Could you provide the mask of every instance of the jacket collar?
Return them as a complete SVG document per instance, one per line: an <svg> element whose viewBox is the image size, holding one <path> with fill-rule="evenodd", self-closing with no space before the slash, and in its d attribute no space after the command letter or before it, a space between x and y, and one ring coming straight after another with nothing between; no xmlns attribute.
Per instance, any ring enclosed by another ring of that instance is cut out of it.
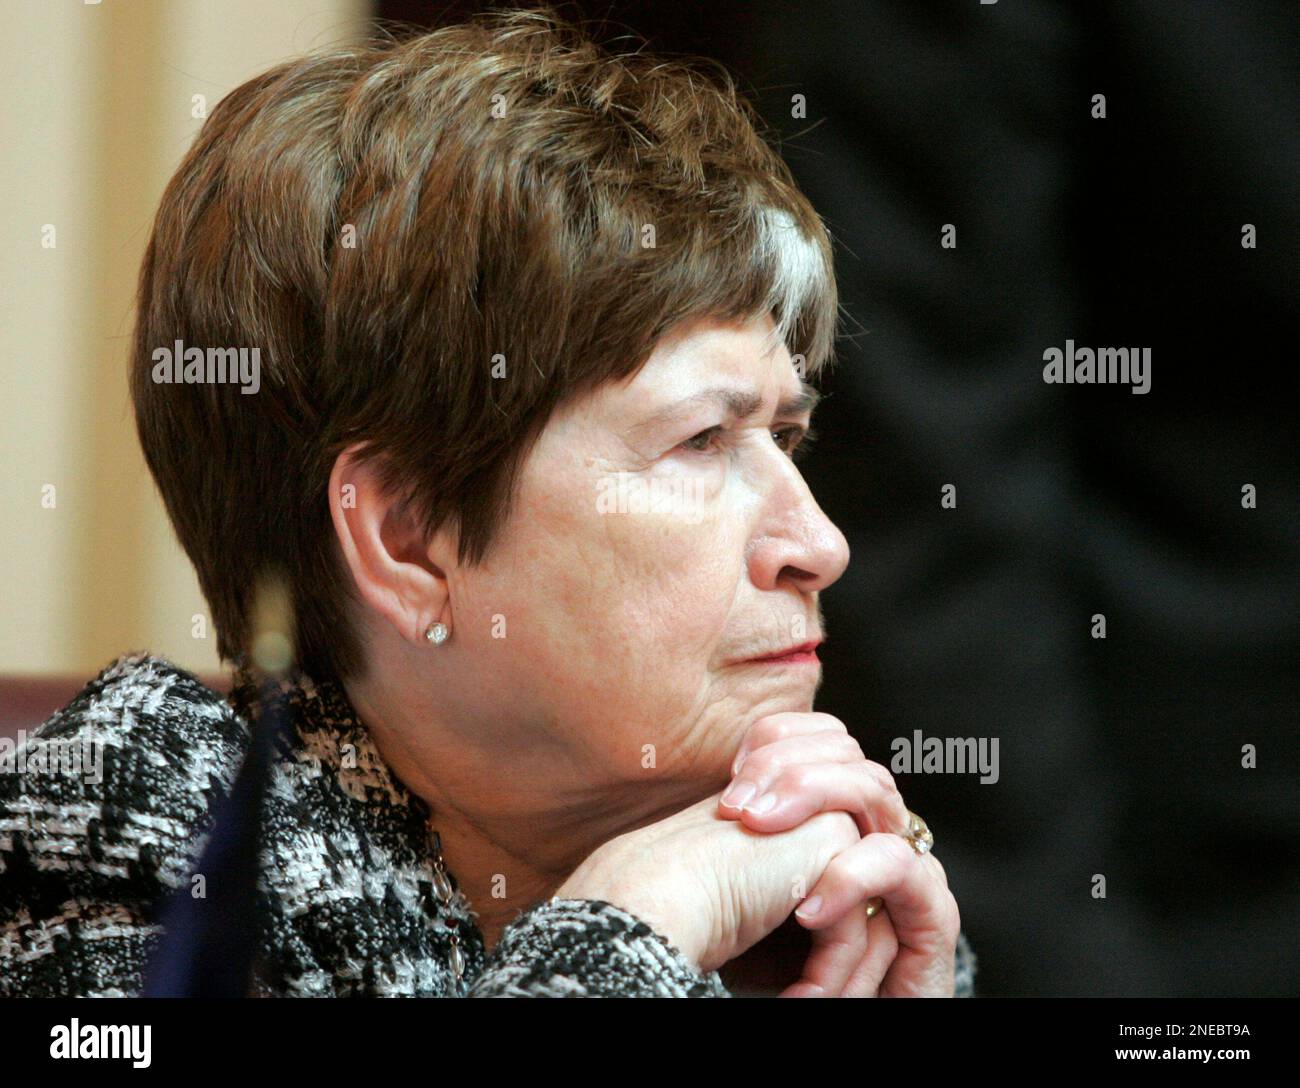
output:
<svg viewBox="0 0 1300 1088"><path fill-rule="evenodd" d="M404 786L381 756L371 734L356 713L341 682L332 677L315 678L296 668L276 680L259 683L247 669L238 668L229 700L234 710L252 726L261 718L268 688L287 710L293 723L295 738L294 750L280 753L282 759L314 763L337 780L342 790L363 805L378 805L397 810L408 810L412 820L417 818L426 830L432 813L426 803Z"/></svg>
<svg viewBox="0 0 1300 1088"><path fill-rule="evenodd" d="M246 670L239 669L228 702L245 722L256 728L266 698L278 699L292 722L290 742L276 755L266 796L266 822L277 831L266 838L263 872L273 910L291 921L306 945L322 945L321 914L330 916L332 929L359 927L358 939L363 939L368 917L390 919L396 912L418 946L443 945L448 926L459 930L469 978L482 969L485 953L476 916L450 873L453 895L446 906L435 895L429 805L405 787L385 761L337 678L311 676L298 669L274 682L257 683Z"/></svg>

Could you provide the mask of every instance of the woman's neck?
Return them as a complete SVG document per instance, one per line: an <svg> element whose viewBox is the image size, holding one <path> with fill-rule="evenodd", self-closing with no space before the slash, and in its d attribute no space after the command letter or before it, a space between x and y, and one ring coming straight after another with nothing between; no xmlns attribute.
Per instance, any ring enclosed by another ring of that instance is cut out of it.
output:
<svg viewBox="0 0 1300 1088"><path fill-rule="evenodd" d="M439 833L444 862L474 912L489 952L496 946L505 927L524 910L551 897L572 872L603 842L692 802L687 796L666 802L666 782L609 783L603 788L591 784L596 772L582 766L573 754L554 745L514 744L497 730L485 744L483 731L457 731L438 724L427 712L412 716L376 695L364 682L348 686L348 697L392 774L430 807L430 827Z"/></svg>
<svg viewBox="0 0 1300 1088"><path fill-rule="evenodd" d="M492 953L499 942L505 927L521 912L533 905L551 898L569 873L541 871L497 843L461 826L454 820L439 821L436 817L430 823L439 833L445 864L475 915L488 955Z"/></svg>
<svg viewBox="0 0 1300 1088"><path fill-rule="evenodd" d="M599 845L695 803L719 786L662 775L653 780L602 780L608 772L582 764L581 755L554 741L496 729L456 729L438 721L433 709L412 712L384 697L393 687L360 683L347 686L348 697L395 778L430 807L430 825L441 839L443 860L475 914L489 952L497 946L504 928L525 910L547 900Z"/></svg>

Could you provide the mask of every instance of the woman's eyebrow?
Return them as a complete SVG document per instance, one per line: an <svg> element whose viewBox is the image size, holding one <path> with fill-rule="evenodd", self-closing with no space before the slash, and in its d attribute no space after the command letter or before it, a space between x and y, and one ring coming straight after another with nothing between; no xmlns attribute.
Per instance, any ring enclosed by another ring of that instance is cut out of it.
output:
<svg viewBox="0 0 1300 1088"><path fill-rule="evenodd" d="M814 413L822 398L821 393L813 386L806 382L801 382L800 392L792 397L785 398L778 402L776 415L783 418Z"/></svg>
<svg viewBox="0 0 1300 1088"><path fill-rule="evenodd" d="M747 419L757 414L762 406L762 396L753 390L721 386L699 391L660 409L630 428L630 432L640 432L686 416L703 404L716 404L722 407L731 419ZM782 399L777 406L776 413L778 417L786 418L813 412L821 398L820 391L806 382L801 382L800 393Z"/></svg>

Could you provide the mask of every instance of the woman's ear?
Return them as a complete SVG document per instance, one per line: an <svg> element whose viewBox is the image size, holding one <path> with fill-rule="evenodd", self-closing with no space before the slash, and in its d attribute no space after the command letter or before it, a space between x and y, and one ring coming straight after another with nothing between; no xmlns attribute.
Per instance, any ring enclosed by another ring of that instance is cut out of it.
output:
<svg viewBox="0 0 1300 1088"><path fill-rule="evenodd" d="M330 514L343 558L362 600L391 624L404 639L422 642L425 630L435 621L449 623L448 583L444 572L431 560L429 543L407 505L382 490L375 462L357 460L359 443L338 454L329 479Z"/></svg>

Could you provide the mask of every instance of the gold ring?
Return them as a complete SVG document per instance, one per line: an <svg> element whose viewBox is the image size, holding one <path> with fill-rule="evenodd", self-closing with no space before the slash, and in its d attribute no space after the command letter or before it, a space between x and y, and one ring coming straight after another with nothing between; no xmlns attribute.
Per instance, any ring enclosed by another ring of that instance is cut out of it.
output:
<svg viewBox="0 0 1300 1088"><path fill-rule="evenodd" d="M934 837L923 819L908 809L909 826L904 837L918 855L923 855L930 852L934 843ZM872 897L865 901L867 918L873 917L883 908L883 897Z"/></svg>

